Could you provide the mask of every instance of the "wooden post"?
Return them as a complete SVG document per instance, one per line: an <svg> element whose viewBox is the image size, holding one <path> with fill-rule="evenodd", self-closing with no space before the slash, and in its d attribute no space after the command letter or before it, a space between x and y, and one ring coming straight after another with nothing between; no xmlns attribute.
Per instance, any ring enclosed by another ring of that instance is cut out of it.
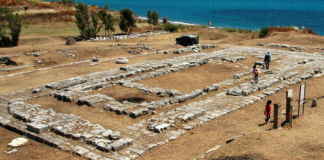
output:
<svg viewBox="0 0 324 160"><path fill-rule="evenodd" d="M274 106L274 124L273 128L275 129L279 129L280 127L280 119L281 115L280 117L281 108L281 104L279 103L275 103Z"/></svg>
<svg viewBox="0 0 324 160"><path fill-rule="evenodd" d="M291 104L293 99L292 97L288 97L287 99L286 110L286 123L288 123L289 127L292 127L292 121L293 115L292 117L293 108Z"/></svg>

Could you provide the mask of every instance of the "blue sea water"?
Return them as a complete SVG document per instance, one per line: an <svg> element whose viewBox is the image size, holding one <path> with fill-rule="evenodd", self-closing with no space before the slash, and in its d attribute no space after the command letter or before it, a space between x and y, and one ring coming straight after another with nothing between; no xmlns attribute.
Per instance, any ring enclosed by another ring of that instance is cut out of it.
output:
<svg viewBox="0 0 324 160"><path fill-rule="evenodd" d="M136 14L141 17L145 17L149 8L151 11L156 10L159 14L161 19L166 16L169 21L196 24L207 25L208 21L212 21L214 27L230 27L244 29L258 30L262 27L275 26L296 26L300 28L303 26L310 28L321 35L324 35L324 0L79 0L79 1L89 5L97 5L102 7L106 4L108 4L111 10L120 10L124 8L129 8Z"/></svg>

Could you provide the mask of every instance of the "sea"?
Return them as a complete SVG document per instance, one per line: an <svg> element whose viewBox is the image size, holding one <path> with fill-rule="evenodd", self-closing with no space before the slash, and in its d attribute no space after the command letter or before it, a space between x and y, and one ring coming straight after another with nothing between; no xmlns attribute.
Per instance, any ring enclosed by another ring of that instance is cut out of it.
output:
<svg viewBox="0 0 324 160"><path fill-rule="evenodd" d="M310 28L320 35L324 35L324 0L78 0L81 2L90 5L97 5L101 7L108 3L110 10L120 10L124 8L128 8L141 18L145 18L148 10L156 10L159 14L160 19L167 17L169 22L184 24L208 25L211 20L213 27L246 29L258 31L262 27L276 26L285 27L299 27L300 29L303 27Z"/></svg>

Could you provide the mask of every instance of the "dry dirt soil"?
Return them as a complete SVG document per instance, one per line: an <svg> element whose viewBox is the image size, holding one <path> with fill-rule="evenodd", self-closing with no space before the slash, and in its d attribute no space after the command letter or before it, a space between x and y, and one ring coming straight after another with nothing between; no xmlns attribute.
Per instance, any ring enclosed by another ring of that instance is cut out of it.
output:
<svg viewBox="0 0 324 160"><path fill-rule="evenodd" d="M192 131L188 132L177 140L147 152L138 159L243 159L324 159L324 143L323 136L324 124L322 104L324 93L324 77L311 79L307 81L306 97L308 100L305 106L305 114L293 121L293 128L288 129L284 127L278 130L271 129L273 124L261 125L264 121L263 111L266 101L270 99L275 103L280 102L283 110L285 103L285 90L281 91L247 107L216 119ZM66 46L64 37L79 35L74 24L54 23L43 24L31 25L22 29L21 43L18 47L0 48L0 55L19 55L10 59L21 65L36 64L36 60L41 60L43 64L37 64L37 69L64 64L76 61L89 60L94 56L104 59L132 56L127 52L131 50L120 47L113 47L109 45L120 43L131 45L142 43L161 50L182 47L180 46L170 47L166 45L175 43L175 38L187 33L200 35L200 44L217 44L221 47L205 52L210 52L233 46L241 46L260 47L258 43L274 43L305 46L313 48L323 48L324 37L306 34L292 33L272 33L269 37L262 39L252 39L253 35L248 33L226 32L218 29L194 28L176 33L124 40L101 42L78 42L74 45ZM210 63L206 65L164 76L145 80L138 82L153 87L160 87L166 89L176 89L184 93L230 78L235 73L239 73L248 69L226 64ZM0 79L0 94L11 92L20 89L37 86L43 84L100 71L121 67L112 61L99 63L95 66L91 67L86 63L25 74ZM27 145L20 147L16 153L8 154L4 152L11 150L6 146L12 139L23 136L0 128L0 159L83 159L80 157L52 148L40 143L30 140ZM30 103L47 104L41 106L52 108L57 112L77 114L93 123L102 123L104 127L115 128L128 125L146 117L136 119L122 118L112 113L102 113L98 108L80 107L76 105L68 105L51 97L45 97L40 99L31 100ZM137 96L149 102L160 98L153 95L142 95L137 91L130 89L122 89L117 87L110 90L103 90L96 92L106 94L120 101ZM162 60L178 56L182 56L191 53L171 54L155 54L129 58L130 64L151 60ZM243 132L248 134L226 145L226 140ZM223 145L220 149L205 155L206 150L218 145ZM75 54L76 58L68 58L65 52L58 52L62 49L70 49L69 53ZM314 108L310 107L312 98L318 98L318 106ZM39 57L29 56L25 54L38 51L43 54ZM294 96L298 97L299 84L291 87L294 91ZM107 116L111 119L119 119L114 123L107 123L103 121ZM256 60L251 57L240 63L252 63ZM205 99L208 95L203 96L185 103ZM297 102L294 100L294 115L297 114ZM311 53L320 51L313 49L305 50ZM182 83L182 78L186 78L187 86ZM34 28L39 28L38 33L34 33ZM0 77L9 73L1 72ZM23 72L23 71L11 71L10 73ZM63 32L70 29L72 32ZM277 47L276 49L289 50ZM34 69L29 67L26 71ZM4 68L12 66L0 66Z"/></svg>

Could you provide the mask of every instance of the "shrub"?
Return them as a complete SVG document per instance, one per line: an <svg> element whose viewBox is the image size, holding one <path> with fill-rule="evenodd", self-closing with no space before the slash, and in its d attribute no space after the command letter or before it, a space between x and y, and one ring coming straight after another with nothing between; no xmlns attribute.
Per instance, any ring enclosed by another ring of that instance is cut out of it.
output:
<svg viewBox="0 0 324 160"><path fill-rule="evenodd" d="M77 41L73 38L68 38L66 42L66 45L74 45L76 42Z"/></svg>
<svg viewBox="0 0 324 160"><path fill-rule="evenodd" d="M262 27L260 31L260 38L263 38L267 36L270 31L270 28L268 27Z"/></svg>
<svg viewBox="0 0 324 160"><path fill-rule="evenodd" d="M59 1L65 5L70 4L75 4L75 0L61 0Z"/></svg>
<svg viewBox="0 0 324 160"><path fill-rule="evenodd" d="M171 32L178 32L178 26L175 25L170 23L166 23L164 27L164 30Z"/></svg>
<svg viewBox="0 0 324 160"><path fill-rule="evenodd" d="M17 46L18 44L19 39L19 35L21 31L22 22L22 18L16 13L15 15L13 14L11 9L7 7L0 7L0 17L1 21L0 26L1 24L0 31L0 46L6 46L4 47L11 46ZM8 35L7 35L6 31L8 31L9 29L11 37L10 39Z"/></svg>
<svg viewBox="0 0 324 160"><path fill-rule="evenodd" d="M302 31L302 33L305 33L317 35L319 34L315 32L311 29L309 28L304 28Z"/></svg>

